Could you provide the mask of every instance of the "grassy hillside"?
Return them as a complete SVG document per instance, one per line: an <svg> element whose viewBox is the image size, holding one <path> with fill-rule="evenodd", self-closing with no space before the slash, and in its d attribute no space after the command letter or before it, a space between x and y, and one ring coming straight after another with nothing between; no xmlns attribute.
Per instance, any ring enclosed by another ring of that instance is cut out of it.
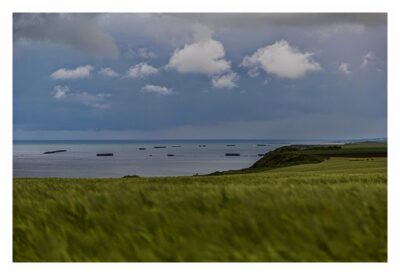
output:
<svg viewBox="0 0 400 275"><path fill-rule="evenodd" d="M387 167L386 158L331 158L320 163L291 166L257 173L201 177L138 178L116 179L14 179L14 261L211 261L387 261Z"/></svg>
<svg viewBox="0 0 400 275"><path fill-rule="evenodd" d="M360 143L353 143L341 145L291 145L280 147L267 153L251 166L240 170L219 171L209 174L212 175L219 175L251 173L264 171L278 168L304 164L319 163L333 157L371 158L378 157L387 157L387 143L379 142L362 142Z"/></svg>

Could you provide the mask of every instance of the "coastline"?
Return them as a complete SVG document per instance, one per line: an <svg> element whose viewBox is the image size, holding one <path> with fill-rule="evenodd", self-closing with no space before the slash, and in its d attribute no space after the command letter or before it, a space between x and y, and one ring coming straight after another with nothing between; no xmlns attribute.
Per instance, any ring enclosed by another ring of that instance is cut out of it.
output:
<svg viewBox="0 0 400 275"><path fill-rule="evenodd" d="M309 262L387 262L387 158L364 159L356 161L344 158L332 158L321 163L299 165L255 173L200 177L123 178L117 179L14 179L13 188L14 209L13 214L13 262L183 262Z"/></svg>
<svg viewBox="0 0 400 275"><path fill-rule="evenodd" d="M118 178L130 175L135 175L143 177L206 175L220 171L235 171L248 172L250 167L267 153L283 146L294 146L294 144L286 144L279 140L277 144L267 143L267 140L238 140L234 142L230 140L209 141L187 140L185 144L171 140L167 143L158 140L144 144L139 141L121 141L105 143L97 143L72 141L53 144L43 141L33 145L29 144L15 145L13 158L14 166L14 177L21 178L31 177L78 178ZM295 143L316 146L321 143L314 144L309 141L305 143ZM43 152L58 152L55 154L43 155ZM342 145L342 143L323 143L331 145ZM97 157L106 153L109 157Z"/></svg>

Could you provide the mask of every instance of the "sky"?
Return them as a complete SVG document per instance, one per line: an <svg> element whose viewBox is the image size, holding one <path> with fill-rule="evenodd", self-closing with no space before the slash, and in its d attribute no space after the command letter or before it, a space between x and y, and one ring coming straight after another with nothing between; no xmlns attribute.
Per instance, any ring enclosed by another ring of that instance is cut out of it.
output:
<svg viewBox="0 0 400 275"><path fill-rule="evenodd" d="M15 13L13 19L13 139L195 139L212 138L231 139L250 138L273 139L334 139L387 137L387 14L300 14L255 13L249 14L220 14L216 13L190 14L122 14L59 14Z"/></svg>

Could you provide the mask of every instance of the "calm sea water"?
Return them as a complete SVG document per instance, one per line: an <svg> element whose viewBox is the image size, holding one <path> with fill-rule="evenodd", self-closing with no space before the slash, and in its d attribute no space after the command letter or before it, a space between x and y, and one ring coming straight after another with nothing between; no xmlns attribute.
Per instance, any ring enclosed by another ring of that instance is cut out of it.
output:
<svg viewBox="0 0 400 275"><path fill-rule="evenodd" d="M293 143L289 141L253 140L152 140L148 141L142 140L115 140L113 141L14 141L13 164L13 171L14 177L61 177L76 178L80 177L101 178L122 177L126 175L153 176L179 176L199 174L205 174L213 172L248 167L260 158L259 154L263 154L283 145ZM114 157L97 157L96 153L113 153ZM44 151L67 150L67 152L52 154L43 154ZM225 156L225 153L239 153L241 156ZM153 148L156 146L166 146L166 148ZM267 146L256 146L263 143ZM146 148L146 150L139 150L139 148Z"/></svg>

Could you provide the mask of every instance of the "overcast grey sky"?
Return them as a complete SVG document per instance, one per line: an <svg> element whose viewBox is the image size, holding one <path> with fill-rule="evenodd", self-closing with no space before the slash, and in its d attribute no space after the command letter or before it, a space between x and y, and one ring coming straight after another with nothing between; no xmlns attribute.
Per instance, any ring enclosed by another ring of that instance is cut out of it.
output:
<svg viewBox="0 0 400 275"><path fill-rule="evenodd" d="M386 14L35 14L14 14L14 92L14 139L121 138L248 138L319 139L387 137L387 35Z"/></svg>

